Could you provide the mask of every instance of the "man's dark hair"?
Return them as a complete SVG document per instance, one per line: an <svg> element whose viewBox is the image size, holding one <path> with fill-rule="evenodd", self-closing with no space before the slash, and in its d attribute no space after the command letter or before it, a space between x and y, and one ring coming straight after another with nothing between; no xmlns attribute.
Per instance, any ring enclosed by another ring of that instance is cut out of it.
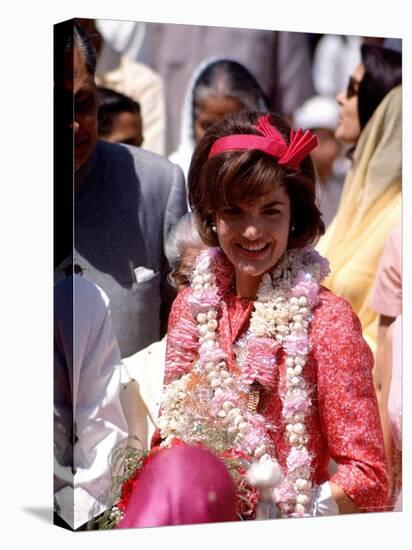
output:
<svg viewBox="0 0 412 550"><path fill-rule="evenodd" d="M113 122L116 116L121 113L127 112L141 116L140 104L129 97L121 93L105 87L97 87L98 103L98 132L99 136L109 135L111 133L113 126Z"/></svg>

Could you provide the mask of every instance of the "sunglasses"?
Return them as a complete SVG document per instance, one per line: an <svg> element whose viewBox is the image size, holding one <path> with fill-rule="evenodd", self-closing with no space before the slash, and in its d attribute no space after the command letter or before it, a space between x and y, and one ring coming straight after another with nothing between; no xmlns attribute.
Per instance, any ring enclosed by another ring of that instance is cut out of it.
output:
<svg viewBox="0 0 412 550"><path fill-rule="evenodd" d="M359 89L360 81L359 81L350 76L346 92L347 99L349 99L353 97L358 95Z"/></svg>

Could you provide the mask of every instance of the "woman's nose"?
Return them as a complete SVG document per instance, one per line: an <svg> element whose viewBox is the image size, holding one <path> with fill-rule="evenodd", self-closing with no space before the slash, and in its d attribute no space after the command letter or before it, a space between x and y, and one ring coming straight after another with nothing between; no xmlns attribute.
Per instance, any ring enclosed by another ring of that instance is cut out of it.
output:
<svg viewBox="0 0 412 550"><path fill-rule="evenodd" d="M344 101L346 98L346 92L345 90L341 90L336 96L337 103L341 106L342 106Z"/></svg>
<svg viewBox="0 0 412 550"><path fill-rule="evenodd" d="M261 235L261 230L260 223L256 220L250 220L245 223L243 231L243 237L249 240L257 240Z"/></svg>

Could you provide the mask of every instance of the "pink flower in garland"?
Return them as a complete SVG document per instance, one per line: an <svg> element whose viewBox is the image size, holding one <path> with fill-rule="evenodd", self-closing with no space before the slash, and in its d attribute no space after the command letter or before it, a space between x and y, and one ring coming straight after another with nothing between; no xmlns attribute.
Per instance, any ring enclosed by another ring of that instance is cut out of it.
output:
<svg viewBox="0 0 412 550"><path fill-rule="evenodd" d="M314 265L316 264L319 266L320 274L320 279L322 280L329 275L330 271L329 261L324 257L319 254L315 249L309 248L307 252L308 257L310 263Z"/></svg>
<svg viewBox="0 0 412 550"><path fill-rule="evenodd" d="M296 276L293 282L292 291L292 295L298 298L302 296L306 297L310 308L317 304L318 300L318 293L319 289L318 285L311 275L301 270Z"/></svg>
<svg viewBox="0 0 412 550"><path fill-rule="evenodd" d="M285 351L289 355L307 355L309 351L309 343L308 339L306 335L288 335L284 340L283 346Z"/></svg>
<svg viewBox="0 0 412 550"><path fill-rule="evenodd" d="M276 502L281 503L286 503L290 500L294 500L296 496L296 492L290 484L290 483L285 480L275 487L274 494Z"/></svg>
<svg viewBox="0 0 412 550"><path fill-rule="evenodd" d="M213 414L217 414L222 408L223 403L226 401L231 402L235 405L237 404L238 397L237 393L229 390L220 394L214 395L210 402L211 406L211 410Z"/></svg>
<svg viewBox="0 0 412 550"><path fill-rule="evenodd" d="M200 313L204 313L211 309L214 309L219 303L220 299L216 289L206 289L208 290L203 290L199 293L191 293L187 298L187 303L190 309L191 314L195 317Z"/></svg>
<svg viewBox="0 0 412 550"><path fill-rule="evenodd" d="M310 456L306 448L304 447L300 449L293 448L287 458L287 464L288 470L295 470L302 467L309 467L311 460Z"/></svg>
<svg viewBox="0 0 412 550"><path fill-rule="evenodd" d="M233 286L234 280L234 272L232 263L228 259L220 247L211 247L201 252L198 256L196 262L197 266L201 268L207 261L209 257L212 264L212 271L216 280L216 285L221 295L225 294L230 287Z"/></svg>
<svg viewBox="0 0 412 550"><path fill-rule="evenodd" d="M244 442L246 445L250 450L254 449L260 445L264 439L266 434L265 430L260 428L254 428L247 432L244 436Z"/></svg>
<svg viewBox="0 0 412 550"><path fill-rule="evenodd" d="M244 383L249 384L257 382L267 389L274 389L276 381L276 353L281 346L277 341L270 338L263 338L252 338L247 345L247 353L242 370L241 379Z"/></svg>
<svg viewBox="0 0 412 550"><path fill-rule="evenodd" d="M273 426L269 423L268 422L263 415L256 413L250 413L252 412L246 410L243 415L245 419L246 420L251 424L254 429L259 429L265 431L268 429L273 429Z"/></svg>
<svg viewBox="0 0 412 550"><path fill-rule="evenodd" d="M165 383L169 383L173 380L189 372L196 357L199 345L199 338L195 323L184 318L177 325L170 333L168 341L174 343L168 347L168 359L165 366Z"/></svg>
<svg viewBox="0 0 412 550"><path fill-rule="evenodd" d="M205 364L209 362L218 362L227 360L227 355L220 347L208 348L201 347L200 350L200 357L199 357L201 364Z"/></svg>
<svg viewBox="0 0 412 550"><path fill-rule="evenodd" d="M301 413L305 414L309 411L311 403L309 398L302 395L300 395L283 402L283 415L287 417L291 416L296 413Z"/></svg>

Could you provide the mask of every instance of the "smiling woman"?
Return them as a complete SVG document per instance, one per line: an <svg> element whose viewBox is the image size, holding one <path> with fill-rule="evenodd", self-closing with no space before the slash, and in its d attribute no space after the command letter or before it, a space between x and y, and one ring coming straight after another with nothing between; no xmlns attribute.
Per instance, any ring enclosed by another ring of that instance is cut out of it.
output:
<svg viewBox="0 0 412 550"><path fill-rule="evenodd" d="M272 114L270 119L277 129L267 129L267 118L261 117L256 125L260 114L251 112L241 112L227 117L205 135L195 150L189 172L189 200L193 210L197 212L202 236L211 245L219 245L219 237L212 229L212 223L217 224L217 218L224 213L240 214L245 208L254 214L260 225L268 216L274 218L267 224L272 230L282 221L286 230L286 243L289 248L301 247L314 243L324 230L324 225L316 202L314 165L307 153L316 146L316 138L308 132L294 135L293 144L285 145L290 138L290 127L282 117ZM268 137L262 137L261 132L268 131ZM281 253L273 262L271 268L275 264ZM288 158L295 153L296 158ZM251 139L251 148L247 141Z"/></svg>
<svg viewBox="0 0 412 550"><path fill-rule="evenodd" d="M228 115L207 130L196 147L189 172L189 200L203 239L209 245L196 259L189 287L181 291L173 304L169 320L162 405L148 460L162 449L184 444L206 447L224 461L235 481L239 519L320 516L382 509L388 486L384 447L372 377L372 355L361 334L359 321L347 302L320 285L329 271L328 262L310 247L323 231L323 223L316 202L314 167L309 154L318 143L312 133L292 130L282 117L254 112L240 112ZM126 498L131 486L139 486L147 466L141 462L123 486L122 498L111 512L118 522L132 510ZM198 488L196 484L179 503L180 510L190 509ZM181 482L197 468L188 459L180 466L185 473ZM328 468L331 458L338 466L331 477ZM167 506L174 507L177 502L169 498ZM153 487L151 496L161 498Z"/></svg>
<svg viewBox="0 0 412 550"><path fill-rule="evenodd" d="M222 249L235 268L236 282L236 289L239 296L252 299L255 297L260 281L260 276L275 265L287 248L290 225L290 200L283 187L274 188L268 185L265 193L253 203L241 203L218 210L215 215L216 232Z"/></svg>
<svg viewBox="0 0 412 550"><path fill-rule="evenodd" d="M380 510L388 487L382 436L371 374L372 355L362 337L358 320L348 304L320 285L328 271L328 262L310 247L325 230L316 202L314 167L309 154L318 142L310 132L294 131L281 116L246 111L228 115L207 130L195 149L189 172L189 198L202 238L210 246L197 257L190 287L182 291L174 302L169 320L165 374L165 387L158 427L152 442L153 446L168 447L180 442L206 445L225 461L236 481L239 516L245 520L263 516L258 497L259 475L246 476L249 467L271 471L272 502L265 517L297 517ZM332 457L339 467L331 478L327 466Z"/></svg>

